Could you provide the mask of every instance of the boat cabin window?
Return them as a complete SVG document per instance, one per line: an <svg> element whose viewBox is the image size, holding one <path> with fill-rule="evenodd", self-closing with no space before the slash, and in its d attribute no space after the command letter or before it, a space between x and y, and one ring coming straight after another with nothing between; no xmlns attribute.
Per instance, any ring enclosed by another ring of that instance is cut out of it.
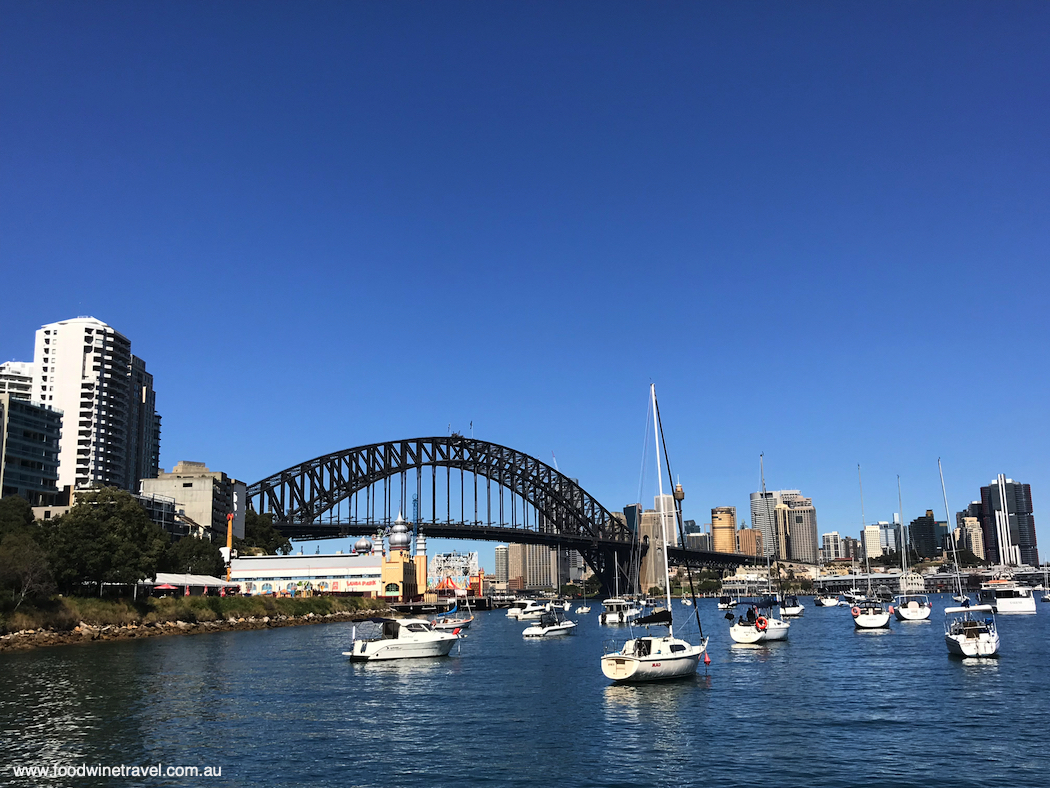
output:
<svg viewBox="0 0 1050 788"><path fill-rule="evenodd" d="M425 632L430 631L429 625L424 623L413 623L406 625L406 629L411 632Z"/></svg>
<svg viewBox="0 0 1050 788"><path fill-rule="evenodd" d="M684 645L680 644L670 644L670 651L673 653L681 652L686 650Z"/></svg>
<svg viewBox="0 0 1050 788"><path fill-rule="evenodd" d="M397 638L399 626L398 622L394 621L383 621L382 636L384 638Z"/></svg>

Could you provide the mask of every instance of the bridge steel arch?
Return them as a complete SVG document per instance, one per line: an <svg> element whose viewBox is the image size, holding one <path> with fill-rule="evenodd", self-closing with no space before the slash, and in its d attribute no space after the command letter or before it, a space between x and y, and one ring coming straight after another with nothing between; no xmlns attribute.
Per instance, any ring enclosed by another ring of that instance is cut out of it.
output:
<svg viewBox="0 0 1050 788"><path fill-rule="evenodd" d="M578 550L607 588L613 588L619 571L621 585L626 589L636 542L629 528L573 480L531 455L500 445L454 434L450 436L416 438L371 444L320 456L267 477L247 488L248 505L257 513L272 513L275 527L290 538L321 538L374 532L379 523L324 522L343 500L390 477L420 471L425 467L448 468L489 479L530 504L542 517L535 528L475 523L423 522L419 524L428 536L533 543ZM668 554L676 563L727 568L745 563L746 557L677 549Z"/></svg>

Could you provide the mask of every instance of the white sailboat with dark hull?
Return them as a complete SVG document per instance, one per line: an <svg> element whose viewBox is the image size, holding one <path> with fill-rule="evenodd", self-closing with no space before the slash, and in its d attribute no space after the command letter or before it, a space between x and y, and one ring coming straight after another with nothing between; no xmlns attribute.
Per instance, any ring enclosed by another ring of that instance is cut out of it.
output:
<svg viewBox="0 0 1050 788"><path fill-rule="evenodd" d="M643 682L665 680L695 675L700 658L706 650L708 639L702 636L701 628L699 645L674 636L667 554L668 541L666 517L662 509L664 502L660 453L660 420L654 385L650 385L651 403L656 444L661 531L666 608L635 620L631 627L666 627L666 635L647 635L628 639L620 650L605 654L601 658L601 666L604 676L615 682ZM676 522L681 527L680 502L684 496L679 485L674 494ZM699 613L694 603L693 609L699 629ZM670 463L667 470L670 478Z"/></svg>

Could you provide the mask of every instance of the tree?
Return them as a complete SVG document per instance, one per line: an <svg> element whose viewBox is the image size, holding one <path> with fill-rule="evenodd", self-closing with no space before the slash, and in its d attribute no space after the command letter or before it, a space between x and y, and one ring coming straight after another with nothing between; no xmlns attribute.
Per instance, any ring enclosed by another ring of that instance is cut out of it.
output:
<svg viewBox="0 0 1050 788"><path fill-rule="evenodd" d="M148 577L154 577L164 558L170 539L164 531L150 521L144 510L128 492L114 488L102 488L78 495L77 503L70 511L51 522L48 541L49 553L56 582L63 591L71 593L87 582L96 583L132 584Z"/></svg>
<svg viewBox="0 0 1050 788"><path fill-rule="evenodd" d="M272 524L272 514L257 514L253 511L247 510L245 518L245 535L244 539L235 540L235 546L239 552L250 554L257 554L261 550L263 554L271 555L278 554L287 555L293 549L288 538L280 534Z"/></svg>
<svg viewBox="0 0 1050 788"><path fill-rule="evenodd" d="M208 575L220 577L224 574L224 564L218 546L206 540L188 536L178 540L170 546L165 557L164 566L170 572Z"/></svg>
<svg viewBox="0 0 1050 788"><path fill-rule="evenodd" d="M27 597L45 597L53 593L54 585L45 551L28 533L9 533L0 540L0 587L10 590L17 609Z"/></svg>
<svg viewBox="0 0 1050 788"><path fill-rule="evenodd" d="M0 539L8 534L25 532L35 524L31 504L19 495L9 495L0 499Z"/></svg>

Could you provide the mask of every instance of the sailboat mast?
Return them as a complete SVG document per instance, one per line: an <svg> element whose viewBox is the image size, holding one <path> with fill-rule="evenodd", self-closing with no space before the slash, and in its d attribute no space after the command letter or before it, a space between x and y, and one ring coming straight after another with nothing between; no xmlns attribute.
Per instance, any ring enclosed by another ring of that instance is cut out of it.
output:
<svg viewBox="0 0 1050 788"><path fill-rule="evenodd" d="M666 599L666 608L669 614L671 610L671 599L667 553L668 545L665 505L663 490L658 420L655 415L657 411L655 385L651 383L651 400L654 417L654 441L656 445L656 454L658 478L659 511L661 522L661 534L663 542L663 555Z"/></svg>
<svg viewBox="0 0 1050 788"><path fill-rule="evenodd" d="M901 542L902 562L902 574L907 573L907 549L905 539L905 531L901 492L900 477L898 473L897 477L898 489Z"/></svg>
<svg viewBox="0 0 1050 788"><path fill-rule="evenodd" d="M955 562L958 593L961 596L963 592L961 581L961 574L957 556L955 530L950 529L951 537L953 560ZM938 466L942 490L942 494L946 515L946 525L950 526L950 516L943 476L943 471L941 463L941 458L938 458Z"/></svg>
<svg viewBox="0 0 1050 788"><path fill-rule="evenodd" d="M871 594L870 560L868 548L865 535L866 527L866 522L864 508L862 479L861 474L861 467L858 462L858 478L860 490L860 497L862 513L862 528L861 535L864 546L867 581L867 591L869 598Z"/></svg>
<svg viewBox="0 0 1050 788"><path fill-rule="evenodd" d="M767 524L769 525L772 545L774 551L777 551L778 541L778 530L770 515L769 506L764 478L764 452L760 454L760 476L763 502L766 509L767 519ZM765 554L767 566L767 593L772 593L773 589L771 576L770 555L768 546L763 545L763 551Z"/></svg>

